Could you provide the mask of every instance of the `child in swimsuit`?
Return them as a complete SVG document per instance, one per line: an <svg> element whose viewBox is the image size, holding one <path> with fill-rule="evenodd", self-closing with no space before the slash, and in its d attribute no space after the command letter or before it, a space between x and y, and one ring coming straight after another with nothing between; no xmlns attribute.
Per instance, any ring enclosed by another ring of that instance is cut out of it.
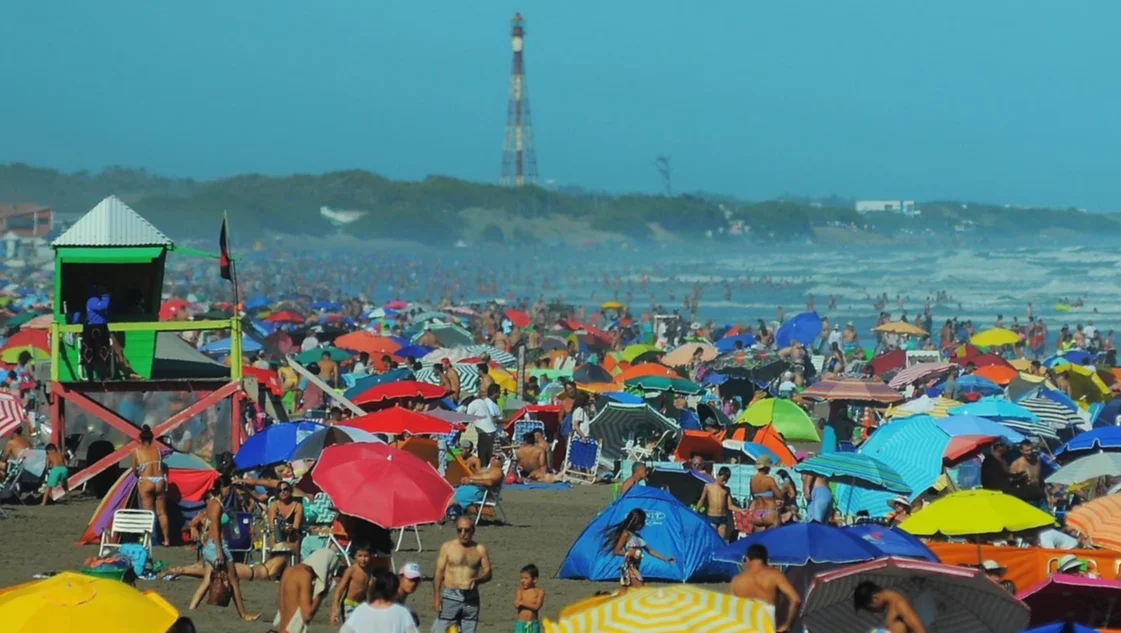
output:
<svg viewBox="0 0 1121 633"><path fill-rule="evenodd" d="M644 580L638 568L645 552L668 563L674 563L677 559L672 556L664 556L649 546L638 533L645 526L646 516L644 511L636 508L630 511L622 521L607 528L603 533L603 548L607 551L623 557L620 569L620 584L625 587L642 587Z"/></svg>
<svg viewBox="0 0 1121 633"><path fill-rule="evenodd" d="M345 622L355 608L364 602L371 578L369 571L370 563L370 547L362 545L355 550L354 564L347 568L338 584L332 597L330 623L337 626Z"/></svg>
<svg viewBox="0 0 1121 633"><path fill-rule="evenodd" d="M514 633L541 633L542 629L538 614L543 605L545 593L544 589L537 587L536 583L540 572L535 565L531 564L522 568L520 574L520 585L516 592L514 603L518 619L515 624Z"/></svg>

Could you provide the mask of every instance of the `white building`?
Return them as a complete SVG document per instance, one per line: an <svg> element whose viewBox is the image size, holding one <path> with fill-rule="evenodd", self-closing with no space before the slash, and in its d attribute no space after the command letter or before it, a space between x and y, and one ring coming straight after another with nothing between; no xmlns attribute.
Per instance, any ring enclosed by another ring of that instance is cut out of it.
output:
<svg viewBox="0 0 1121 633"><path fill-rule="evenodd" d="M916 215L915 202L912 200L860 200L855 203L855 210L859 213L863 214L871 212L888 212L901 213L905 215Z"/></svg>

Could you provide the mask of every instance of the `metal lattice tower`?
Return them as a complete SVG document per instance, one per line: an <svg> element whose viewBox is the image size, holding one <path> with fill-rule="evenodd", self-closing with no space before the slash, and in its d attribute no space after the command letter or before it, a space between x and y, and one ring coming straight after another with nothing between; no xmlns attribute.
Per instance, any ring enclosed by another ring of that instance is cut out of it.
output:
<svg viewBox="0 0 1121 633"><path fill-rule="evenodd" d="M526 184L535 184L537 173L529 99L525 76L525 68L523 56L524 42L524 21L519 12L512 18L512 40L513 58L508 101L508 109L503 152L501 183L508 186L520 187Z"/></svg>

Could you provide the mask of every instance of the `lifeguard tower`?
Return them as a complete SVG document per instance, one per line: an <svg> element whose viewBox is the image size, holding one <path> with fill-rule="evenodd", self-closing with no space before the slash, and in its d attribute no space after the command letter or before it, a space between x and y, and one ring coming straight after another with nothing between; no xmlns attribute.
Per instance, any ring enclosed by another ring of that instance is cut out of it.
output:
<svg viewBox="0 0 1121 633"><path fill-rule="evenodd" d="M128 456L137 445L140 428L91 395L115 393L187 392L197 399L151 429L157 439L227 399L231 399L231 446L235 451L241 442L242 375L241 326L239 319L198 321L158 321L166 258L176 247L170 239L114 195L103 200L51 244L55 252L54 321L51 326L51 408L52 436L57 446L66 446L66 411L69 404L121 431L130 439L123 446L69 478L71 490ZM178 336L177 331L229 330L232 360L229 368L207 358ZM218 257L193 250L191 254Z"/></svg>

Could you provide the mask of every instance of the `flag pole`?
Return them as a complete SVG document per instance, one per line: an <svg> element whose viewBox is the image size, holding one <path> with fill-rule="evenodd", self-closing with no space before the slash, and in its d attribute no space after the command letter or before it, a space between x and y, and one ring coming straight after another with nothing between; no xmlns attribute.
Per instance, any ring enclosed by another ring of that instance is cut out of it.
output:
<svg viewBox="0 0 1121 633"><path fill-rule="evenodd" d="M231 233L228 218L228 211L224 211L224 222L226 229L226 234L227 248L229 252L231 280L233 284L234 300L234 307L235 317L240 309L239 290L236 269L236 264L232 255L231 238Z"/></svg>

